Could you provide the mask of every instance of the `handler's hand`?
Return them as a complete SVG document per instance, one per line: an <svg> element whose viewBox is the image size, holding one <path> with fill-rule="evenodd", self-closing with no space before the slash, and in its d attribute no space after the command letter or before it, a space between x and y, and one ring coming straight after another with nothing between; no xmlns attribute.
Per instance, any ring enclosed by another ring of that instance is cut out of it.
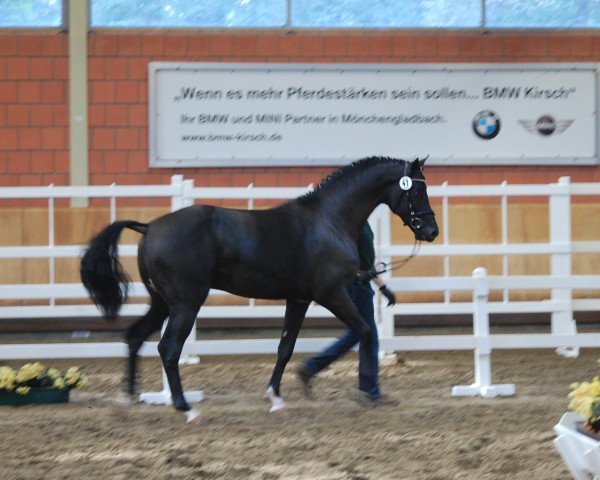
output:
<svg viewBox="0 0 600 480"><path fill-rule="evenodd" d="M385 285L379 289L382 294L387 298L388 302L387 306L391 306L395 305L396 301L396 298L393 292L388 289Z"/></svg>

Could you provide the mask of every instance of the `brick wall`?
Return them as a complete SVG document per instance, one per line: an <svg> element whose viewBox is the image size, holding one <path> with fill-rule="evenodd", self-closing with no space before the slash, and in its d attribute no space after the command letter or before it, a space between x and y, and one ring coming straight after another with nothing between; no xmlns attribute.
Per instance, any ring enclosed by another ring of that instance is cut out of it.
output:
<svg viewBox="0 0 600 480"><path fill-rule="evenodd" d="M96 31L89 35L89 106L90 184L168 183L171 174L180 173L195 180L197 186L244 186L251 182L258 186L296 186L317 182L330 171L330 167L170 169L148 169L147 111L147 66L150 61L315 62L371 62L392 63L415 62L596 62L600 60L600 34L593 32L491 32L301 32L216 32ZM0 34L0 185L68 185L69 179L68 121L68 41L64 32L51 31L33 32L18 31ZM428 176L432 185L447 181L452 184L509 182L514 183L548 183L563 175L570 175L574 181L600 181L600 167L523 166L519 167L482 166L472 167L441 166L429 168Z"/></svg>

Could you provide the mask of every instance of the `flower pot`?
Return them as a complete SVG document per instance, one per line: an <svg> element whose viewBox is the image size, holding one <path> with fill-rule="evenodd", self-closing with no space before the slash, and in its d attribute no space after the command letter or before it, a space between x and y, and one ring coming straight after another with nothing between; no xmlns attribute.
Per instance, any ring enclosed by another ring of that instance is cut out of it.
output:
<svg viewBox="0 0 600 480"><path fill-rule="evenodd" d="M589 430L585 428L584 423L586 422L580 421L575 421L576 431L588 437L597 441L600 441L600 432L597 433Z"/></svg>
<svg viewBox="0 0 600 480"><path fill-rule="evenodd" d="M566 412L561 418L559 422L554 428L557 437L554 441L555 446L559 452L573 479L578 480L588 480L592 478L600 478L600 440L596 438L594 434L586 431L583 427L584 418L575 412Z"/></svg>
<svg viewBox="0 0 600 480"><path fill-rule="evenodd" d="M64 389L60 390L51 388L32 388L27 395L21 395L14 392L0 392L0 405L5 405L18 406L32 404L48 404L67 403L69 400L69 389Z"/></svg>

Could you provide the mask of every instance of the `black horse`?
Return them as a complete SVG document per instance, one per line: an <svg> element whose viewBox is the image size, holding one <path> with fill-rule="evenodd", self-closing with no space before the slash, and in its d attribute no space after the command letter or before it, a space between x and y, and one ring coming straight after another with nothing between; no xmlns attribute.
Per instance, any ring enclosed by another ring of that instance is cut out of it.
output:
<svg viewBox="0 0 600 480"><path fill-rule="evenodd" d="M370 331L351 301L344 287L358 275L357 243L362 226L378 204L385 203L412 230L417 240L433 241L438 234L438 227L427 194L422 160L408 161L371 156L336 170L311 192L270 209L252 211L196 205L167 214L147 224L131 221L117 221L108 226L92 240L81 261L81 279L93 300L108 319L116 317L127 296L128 277L119 263L117 242L123 229L128 228L143 234L139 243L138 263L141 276L151 298L149 311L129 328L125 336L129 349L127 393L132 396L135 390L138 351L149 336L160 329L165 319L169 319L158 348L168 380L175 408L185 412L190 422L198 415L190 408L183 395L178 365L184 343L195 323L198 311L212 288L251 298L286 299L286 311L277 360L269 385L268 392L275 409L284 404L280 397L280 384L284 369L290 359L308 306L314 300L356 331L366 359L370 358Z"/></svg>

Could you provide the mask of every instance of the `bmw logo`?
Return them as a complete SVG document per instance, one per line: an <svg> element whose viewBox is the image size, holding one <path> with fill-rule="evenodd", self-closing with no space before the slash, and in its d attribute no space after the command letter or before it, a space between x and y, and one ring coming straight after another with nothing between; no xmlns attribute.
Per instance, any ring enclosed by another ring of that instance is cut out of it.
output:
<svg viewBox="0 0 600 480"><path fill-rule="evenodd" d="M475 115L472 122L473 132L479 137L485 140L490 140L497 136L500 130L501 123L499 117L495 112L488 110L484 110Z"/></svg>

